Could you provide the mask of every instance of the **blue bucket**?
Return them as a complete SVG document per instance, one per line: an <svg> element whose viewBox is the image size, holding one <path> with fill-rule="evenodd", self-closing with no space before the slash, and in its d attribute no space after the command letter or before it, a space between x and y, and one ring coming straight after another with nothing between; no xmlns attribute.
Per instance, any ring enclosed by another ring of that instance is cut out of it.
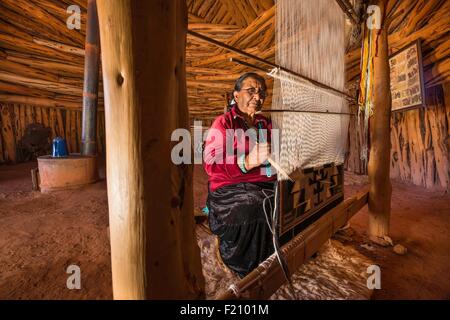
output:
<svg viewBox="0 0 450 320"><path fill-rule="evenodd" d="M67 157L68 155L66 140L60 137L57 137L53 139L52 157Z"/></svg>

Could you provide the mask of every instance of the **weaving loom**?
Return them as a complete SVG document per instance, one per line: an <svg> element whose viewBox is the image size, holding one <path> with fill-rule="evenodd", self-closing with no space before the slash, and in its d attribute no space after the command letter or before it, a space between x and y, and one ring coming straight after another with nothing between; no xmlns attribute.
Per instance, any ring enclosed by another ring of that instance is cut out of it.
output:
<svg viewBox="0 0 450 320"><path fill-rule="evenodd" d="M303 1L293 0L277 0L276 5L276 64L192 31L187 31L190 35L274 68L269 71L245 61L231 57L231 61L262 71L274 78L274 85L271 113L273 128L278 130L279 145L272 145L272 157L268 160L277 171L278 183L275 189L275 207L272 213L272 225L275 253L238 283L230 286L218 299L232 299L244 296L266 298L276 290L275 283L281 283L279 278L265 288L264 280L282 272L290 284L292 297L296 297L289 275L290 269L294 270L318 249L326 238L313 236L324 235L328 239L339 227L346 223L353 212L367 201L366 195L359 196L348 203L343 203L343 168L350 115L346 98L351 97L344 92L345 24L344 16L337 3L329 0Z"/></svg>
<svg viewBox="0 0 450 320"><path fill-rule="evenodd" d="M343 166L349 120L347 100L340 94L320 87L291 73L275 68L268 74L274 78L274 96L272 102L272 110L282 111L272 114L273 127L280 130L280 140L279 153L276 157L282 169L288 174L294 182L288 181L279 174L279 233L281 245L292 238L313 220L343 200ZM276 28L276 64L343 92L345 82L344 73L344 37L345 31L344 18L336 3L325 0L312 1L278 0L277 5Z"/></svg>

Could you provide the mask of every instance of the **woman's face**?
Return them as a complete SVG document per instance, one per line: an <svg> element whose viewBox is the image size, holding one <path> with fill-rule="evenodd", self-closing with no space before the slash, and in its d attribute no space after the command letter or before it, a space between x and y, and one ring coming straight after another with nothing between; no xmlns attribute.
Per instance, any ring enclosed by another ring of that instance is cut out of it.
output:
<svg viewBox="0 0 450 320"><path fill-rule="evenodd" d="M235 91L234 96L235 100L240 111L252 117L256 112L260 111L265 98L265 92L262 91L261 84L255 79L250 77L245 79L242 84L240 92Z"/></svg>

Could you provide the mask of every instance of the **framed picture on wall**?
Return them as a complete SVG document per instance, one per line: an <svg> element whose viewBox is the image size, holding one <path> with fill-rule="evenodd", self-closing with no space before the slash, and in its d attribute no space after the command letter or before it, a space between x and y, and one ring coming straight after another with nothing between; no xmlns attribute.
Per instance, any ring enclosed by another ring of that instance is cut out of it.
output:
<svg viewBox="0 0 450 320"><path fill-rule="evenodd" d="M423 70L421 46L420 40L417 40L394 54L389 58L390 70L391 91L392 103L392 112L406 110L425 106L425 93L423 75Z"/></svg>

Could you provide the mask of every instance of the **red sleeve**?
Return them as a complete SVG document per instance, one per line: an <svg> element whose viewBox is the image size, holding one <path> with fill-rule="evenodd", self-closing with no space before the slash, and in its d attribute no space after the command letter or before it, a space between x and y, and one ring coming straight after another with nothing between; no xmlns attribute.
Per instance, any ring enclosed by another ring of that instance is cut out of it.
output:
<svg viewBox="0 0 450 320"><path fill-rule="evenodd" d="M234 135L227 137L227 135L233 134L229 131L227 132L228 127L224 117L220 117L216 119L211 127L208 131L207 137L205 142L204 157L204 168L207 174L223 180L233 179L244 174L240 169L237 163L237 148L235 144L230 145L230 150L226 151L226 143L229 138L232 143Z"/></svg>

